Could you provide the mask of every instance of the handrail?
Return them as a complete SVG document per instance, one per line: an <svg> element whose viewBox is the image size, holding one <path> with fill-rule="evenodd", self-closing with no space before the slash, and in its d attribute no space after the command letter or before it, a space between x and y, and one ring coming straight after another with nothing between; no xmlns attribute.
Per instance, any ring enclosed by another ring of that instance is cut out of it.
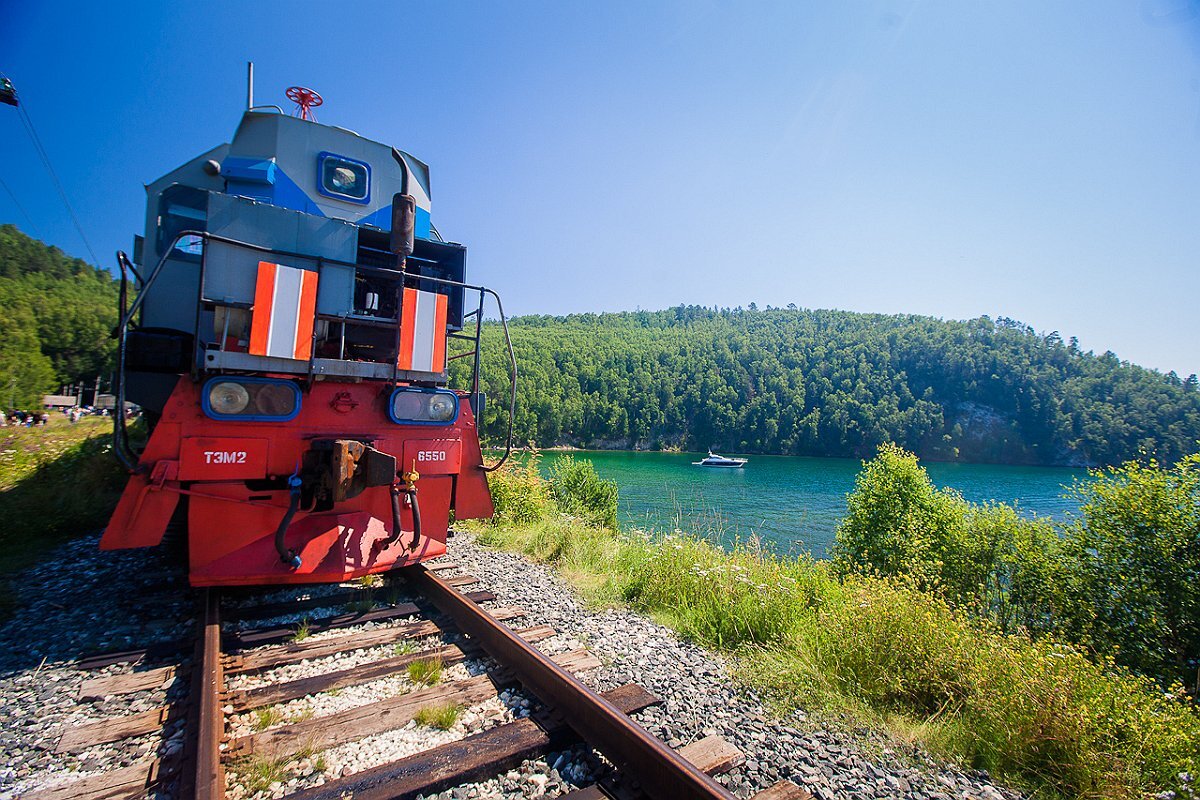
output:
<svg viewBox="0 0 1200 800"><path fill-rule="evenodd" d="M495 298L510 359L511 373L509 418L505 453L497 463L491 466L483 466L484 471L489 472L499 469L511 455L515 413L517 374L516 360L502 303L498 293L488 289L481 289L481 293L486 292ZM476 366L474 380L477 387L478 377L478 366ZM481 347L477 341L477 350Z"/></svg>
<svg viewBox="0 0 1200 800"><path fill-rule="evenodd" d="M116 374L116 384L114 415L114 452L123 467L131 474L139 470L138 459L129 447L125 413L125 389L124 372L126 352L127 324L121 324L118 329L118 340ZM119 307L123 311L127 302L128 270L132 270L132 265L124 251L117 251L117 258L121 271L121 279L119 291Z"/></svg>

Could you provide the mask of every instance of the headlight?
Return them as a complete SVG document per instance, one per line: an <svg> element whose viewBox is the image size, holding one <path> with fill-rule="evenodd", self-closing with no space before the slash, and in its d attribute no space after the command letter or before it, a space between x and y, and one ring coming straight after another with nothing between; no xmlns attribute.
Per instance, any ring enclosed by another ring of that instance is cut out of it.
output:
<svg viewBox="0 0 1200 800"><path fill-rule="evenodd" d="M251 377L241 378L220 377L211 379L204 387L202 395L202 406L206 415L214 419L245 421L287 421L293 419L299 412L301 404L300 391L295 383L288 381Z"/></svg>
<svg viewBox="0 0 1200 800"><path fill-rule="evenodd" d="M457 412L457 398L453 396L448 396L444 394L435 394L430 397L428 408L430 420L442 422L453 420Z"/></svg>
<svg viewBox="0 0 1200 800"><path fill-rule="evenodd" d="M248 407L250 400L249 392L245 387L238 383L227 381L222 381L211 385L208 394L209 405L214 412L221 415L233 415L240 414Z"/></svg>
<svg viewBox="0 0 1200 800"><path fill-rule="evenodd" d="M448 425L454 423L458 416L458 397L454 392L438 389L425 389L413 387L397 388L392 395L388 410L390 419L397 424Z"/></svg>

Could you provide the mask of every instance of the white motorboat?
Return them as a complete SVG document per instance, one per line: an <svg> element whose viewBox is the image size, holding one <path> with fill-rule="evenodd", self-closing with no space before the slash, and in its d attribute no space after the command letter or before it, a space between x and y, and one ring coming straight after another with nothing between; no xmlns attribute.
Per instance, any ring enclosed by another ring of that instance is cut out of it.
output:
<svg viewBox="0 0 1200 800"><path fill-rule="evenodd" d="M729 458L713 453L710 449L706 458L700 461L691 463L699 466L729 468L739 468L744 467L748 460L744 458Z"/></svg>

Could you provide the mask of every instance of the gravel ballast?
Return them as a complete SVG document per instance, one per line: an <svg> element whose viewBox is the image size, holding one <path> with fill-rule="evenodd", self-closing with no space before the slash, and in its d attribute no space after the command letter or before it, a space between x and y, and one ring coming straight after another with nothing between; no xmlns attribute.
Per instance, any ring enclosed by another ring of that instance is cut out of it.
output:
<svg viewBox="0 0 1200 800"><path fill-rule="evenodd" d="M581 676L587 684L601 691L636 682L664 700L636 717L651 732L676 748L715 734L744 751L746 763L719 778L733 793L746 798L786 777L820 798L893 798L905 800L996 800L1021 796L992 784L983 773L968 774L915 752L895 753L872 736L823 729L798 712L785 720L774 717L753 692L735 684L723 657L680 640L673 632L637 614L617 609L589 609L555 573L518 555L483 548L466 532L450 539L448 558L481 581L502 606L520 606L529 613L512 626L551 625L559 634L537 645L553 655L586 646L604 665ZM100 552L94 535L57 549L19 581L16 614L0 630L0 800L7 800L181 748L182 722L169 724L165 731L71 754L53 752L59 735L66 726L158 707L187 692L186 681L177 680L155 690L80 704L76 698L83 680L133 671L128 663L84 673L73 666L80 654L191 639L195 623L187 579L166 550ZM283 764L283 777L259 791L250 791L233 768L229 796L246 800L287 796L287 792L332 780L436 744L452 741L532 713L537 704L519 691L506 691L498 698L467 708L446 732L415 724ZM609 766L581 745L526 763L491 780L442 792L444 798L554 796L586 784L609 771ZM406 678L400 677L297 700L282 708L285 717L315 717L412 689ZM245 689L266 679L293 679L386 657L394 652L386 646L290 666L271 676L231 678ZM445 669L446 678L477 674L487 667L486 659L472 659ZM229 718L233 733L252 731L255 719L243 714ZM443 643L436 637L420 641L423 646Z"/></svg>

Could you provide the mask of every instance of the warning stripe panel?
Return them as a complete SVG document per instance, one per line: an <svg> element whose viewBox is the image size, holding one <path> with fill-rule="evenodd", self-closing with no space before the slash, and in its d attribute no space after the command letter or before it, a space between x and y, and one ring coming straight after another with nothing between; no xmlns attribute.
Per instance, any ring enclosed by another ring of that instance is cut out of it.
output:
<svg viewBox="0 0 1200 800"><path fill-rule="evenodd" d="M311 342L314 329L318 276L315 272L263 261L259 263L256 284L254 307L252 313L249 352L254 355L306 360L311 356Z"/></svg>
<svg viewBox="0 0 1200 800"><path fill-rule="evenodd" d="M434 292L427 292L405 287L401 318L401 343L398 361L398 368L422 372L444 372L446 363L446 338L447 296Z"/></svg>
<svg viewBox="0 0 1200 800"><path fill-rule="evenodd" d="M413 370L413 340L415 327L417 296L418 290L405 288L403 292L401 319L401 339L398 357L398 368L406 370Z"/></svg>

